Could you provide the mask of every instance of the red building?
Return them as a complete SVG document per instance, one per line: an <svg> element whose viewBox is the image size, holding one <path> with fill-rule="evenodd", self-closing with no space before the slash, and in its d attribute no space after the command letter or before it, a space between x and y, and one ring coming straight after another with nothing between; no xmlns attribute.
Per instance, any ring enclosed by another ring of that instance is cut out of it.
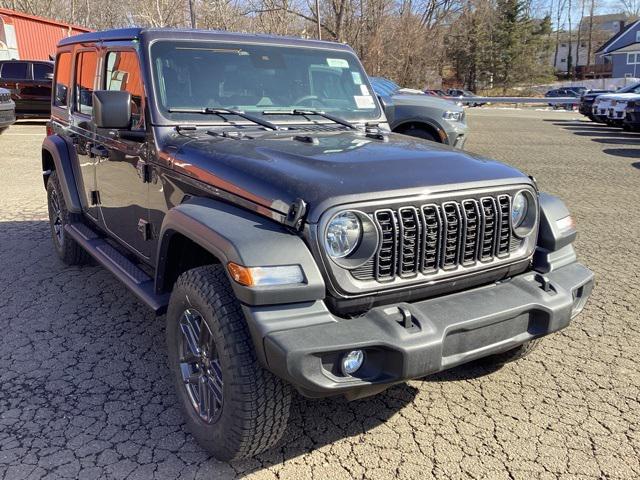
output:
<svg viewBox="0 0 640 480"><path fill-rule="evenodd" d="M48 60L54 55L58 41L66 37L90 31L89 29L49 19L34 16L11 10L0 8L0 60L11 59Z"/></svg>

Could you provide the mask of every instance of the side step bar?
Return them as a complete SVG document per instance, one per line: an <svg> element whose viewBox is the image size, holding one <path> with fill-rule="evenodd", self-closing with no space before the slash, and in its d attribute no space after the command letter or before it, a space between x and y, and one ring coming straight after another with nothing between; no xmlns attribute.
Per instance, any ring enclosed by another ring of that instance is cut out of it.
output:
<svg viewBox="0 0 640 480"><path fill-rule="evenodd" d="M118 251L87 225L80 223L75 223L65 226L65 232L102 265L118 278L121 282L158 315L166 313L170 294L156 294L154 287L154 280L135 264Z"/></svg>

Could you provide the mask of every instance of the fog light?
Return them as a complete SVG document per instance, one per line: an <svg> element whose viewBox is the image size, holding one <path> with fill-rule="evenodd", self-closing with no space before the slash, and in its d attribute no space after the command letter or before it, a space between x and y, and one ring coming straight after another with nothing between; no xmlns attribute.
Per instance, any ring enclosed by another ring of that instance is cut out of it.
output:
<svg viewBox="0 0 640 480"><path fill-rule="evenodd" d="M364 352L361 350L353 350L344 355L342 361L342 370L343 374L347 375L351 375L355 373L362 365L364 360Z"/></svg>

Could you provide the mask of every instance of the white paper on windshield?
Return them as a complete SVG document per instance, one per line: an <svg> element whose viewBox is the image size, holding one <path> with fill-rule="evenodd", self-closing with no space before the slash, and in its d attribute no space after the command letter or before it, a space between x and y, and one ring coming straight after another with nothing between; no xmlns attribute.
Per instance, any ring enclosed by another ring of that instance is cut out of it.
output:
<svg viewBox="0 0 640 480"><path fill-rule="evenodd" d="M363 109L371 109L375 108L375 104L373 98L369 95L356 96L353 97L358 108Z"/></svg>
<svg viewBox="0 0 640 480"><path fill-rule="evenodd" d="M360 85L360 89L363 96L369 96L370 94L370 93L366 85Z"/></svg>
<svg viewBox="0 0 640 480"><path fill-rule="evenodd" d="M351 72L353 80L356 85L360 85L362 84L362 80L361 76L359 72L353 72L353 71Z"/></svg>
<svg viewBox="0 0 640 480"><path fill-rule="evenodd" d="M349 64L347 60L343 59L333 58L327 58L327 63L330 67L337 68L349 68Z"/></svg>

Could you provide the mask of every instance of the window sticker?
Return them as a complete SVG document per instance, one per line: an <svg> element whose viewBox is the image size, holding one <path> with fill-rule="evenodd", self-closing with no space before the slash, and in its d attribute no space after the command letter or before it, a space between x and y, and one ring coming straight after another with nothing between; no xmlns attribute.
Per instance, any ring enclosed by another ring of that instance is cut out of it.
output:
<svg viewBox="0 0 640 480"><path fill-rule="evenodd" d="M362 109L371 109L375 108L375 104L373 98L369 95L365 95L359 96L355 95L354 98L357 108Z"/></svg>
<svg viewBox="0 0 640 480"><path fill-rule="evenodd" d="M335 58L327 58L327 63L330 67L337 68L349 68L349 64L347 60L343 59Z"/></svg>
<svg viewBox="0 0 640 480"><path fill-rule="evenodd" d="M356 85L362 85L362 79L360 74L361 73L352 71L351 73L352 75L353 80Z"/></svg>
<svg viewBox="0 0 640 480"><path fill-rule="evenodd" d="M363 96L364 95L369 96L370 94L370 93L366 85L360 85L360 89Z"/></svg>

